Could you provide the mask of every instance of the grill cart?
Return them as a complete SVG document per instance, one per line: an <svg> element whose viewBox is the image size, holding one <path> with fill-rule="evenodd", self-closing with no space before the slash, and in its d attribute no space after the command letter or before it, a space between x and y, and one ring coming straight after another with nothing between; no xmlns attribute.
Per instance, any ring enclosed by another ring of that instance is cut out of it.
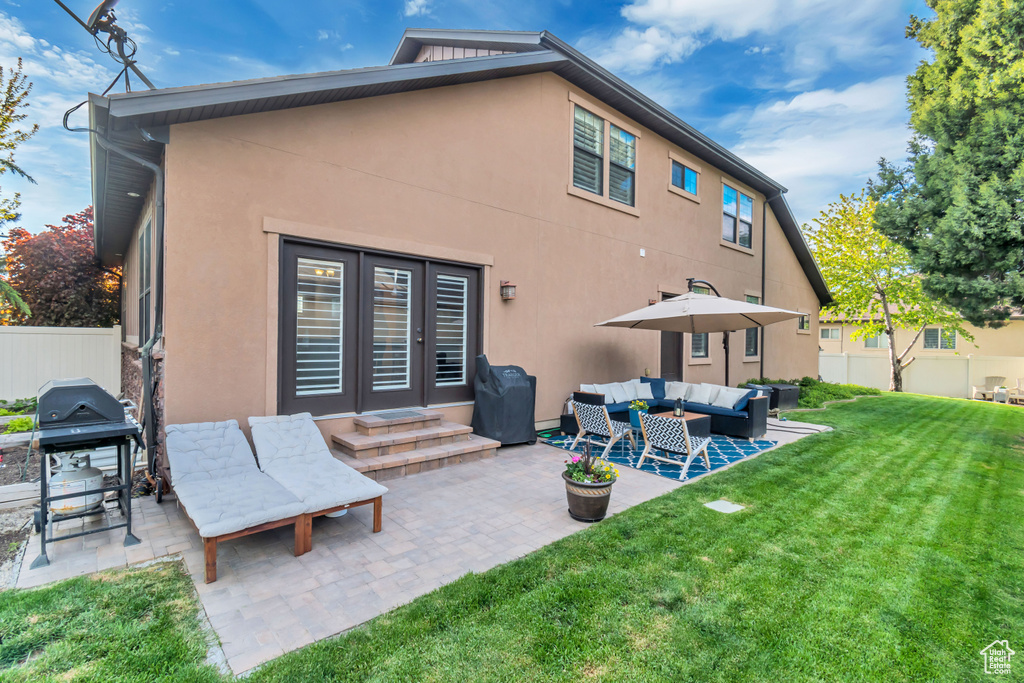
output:
<svg viewBox="0 0 1024 683"><path fill-rule="evenodd" d="M40 508L36 515L36 527L40 534L40 556L33 561L31 569L49 565L45 544L119 528L126 528L124 547L141 543L131 532L131 492L134 463L132 443L142 448L141 427L118 400L90 379L51 380L41 388L38 403L37 443L40 451ZM117 471L114 483L104 487L102 473L89 465L88 451L111 446L116 448ZM53 525L58 522L97 515L105 515L105 525L53 538ZM116 492L116 505L109 509L104 502L105 493ZM60 466L51 472L50 455L60 459ZM123 521L111 520L113 510L120 510Z"/></svg>

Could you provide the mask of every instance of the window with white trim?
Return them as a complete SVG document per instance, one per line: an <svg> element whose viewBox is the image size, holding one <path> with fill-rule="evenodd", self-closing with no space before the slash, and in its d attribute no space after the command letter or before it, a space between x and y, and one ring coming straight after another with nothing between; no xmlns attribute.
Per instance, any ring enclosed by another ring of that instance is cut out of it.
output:
<svg viewBox="0 0 1024 683"><path fill-rule="evenodd" d="M927 328L924 332L924 348L931 350L956 350L956 330L946 330L942 328Z"/></svg>
<svg viewBox="0 0 1024 683"><path fill-rule="evenodd" d="M888 335L884 334L868 337L864 337L864 342L865 348L874 349L889 349L889 340Z"/></svg>
<svg viewBox="0 0 1024 683"><path fill-rule="evenodd" d="M635 205L636 177L636 136L596 115L577 104L574 104L572 181L574 187L605 197L604 179L606 173L608 178L607 198L631 207ZM606 155L605 138L608 142Z"/></svg>
<svg viewBox="0 0 1024 683"><path fill-rule="evenodd" d="M723 197L722 240L750 249L752 245L753 199L728 185L723 183Z"/></svg>
<svg viewBox="0 0 1024 683"><path fill-rule="evenodd" d="M833 341L841 339L841 330L837 327L820 327L820 339Z"/></svg>
<svg viewBox="0 0 1024 683"><path fill-rule="evenodd" d="M745 343L744 356L748 358L759 356L759 327L754 327L745 329ZM759 304L760 300L758 296L746 295L746 303Z"/></svg>

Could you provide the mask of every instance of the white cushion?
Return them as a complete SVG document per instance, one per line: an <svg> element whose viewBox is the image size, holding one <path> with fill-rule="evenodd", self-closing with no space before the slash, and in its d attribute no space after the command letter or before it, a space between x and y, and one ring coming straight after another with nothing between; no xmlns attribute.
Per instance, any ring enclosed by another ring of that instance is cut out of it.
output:
<svg viewBox="0 0 1024 683"><path fill-rule="evenodd" d="M686 402L701 404L710 404L711 398L711 389L712 385L704 384L703 383L698 385L691 385L688 397Z"/></svg>
<svg viewBox="0 0 1024 683"><path fill-rule="evenodd" d="M165 430L165 441L172 474L172 483L175 488L180 484L189 481L208 481L212 479L232 478L246 473L257 472L258 468L250 447L236 420L214 422L168 425Z"/></svg>
<svg viewBox="0 0 1024 683"><path fill-rule="evenodd" d="M631 381L626 381L618 384L624 393L626 397L623 401L631 401L637 399L637 392L635 387Z"/></svg>
<svg viewBox="0 0 1024 683"><path fill-rule="evenodd" d="M665 391L665 398L668 400L680 399L686 401L693 385L685 382L666 382Z"/></svg>
<svg viewBox="0 0 1024 683"><path fill-rule="evenodd" d="M612 388L615 384L594 384L596 393L603 394L605 399L605 404L610 404L615 402Z"/></svg>
<svg viewBox="0 0 1024 683"><path fill-rule="evenodd" d="M706 383L702 383L703 386L709 387L709 395L708 400L705 402L710 405L716 400L721 389L726 388L719 385L710 384Z"/></svg>
<svg viewBox="0 0 1024 683"><path fill-rule="evenodd" d="M631 382L633 384L637 399L642 400L653 400L654 398L650 383L644 383L638 379Z"/></svg>
<svg viewBox="0 0 1024 683"><path fill-rule="evenodd" d="M595 384L580 384L580 391L586 393L601 393L596 390Z"/></svg>
<svg viewBox="0 0 1024 683"><path fill-rule="evenodd" d="M309 412L289 416L250 417L249 422L261 469L299 499L305 507L304 512L315 512L346 504L376 498L389 490L334 458Z"/></svg>
<svg viewBox="0 0 1024 683"><path fill-rule="evenodd" d="M298 516L306 512L306 506L279 483L269 476L258 471L228 478L178 481L174 479L172 470L172 481L174 493L203 538L209 538L237 532L267 523Z"/></svg>
<svg viewBox="0 0 1024 683"><path fill-rule="evenodd" d="M737 388L723 387L719 391L717 396L713 401L711 405L723 408L732 409L739 402L741 398L747 394L749 390Z"/></svg>

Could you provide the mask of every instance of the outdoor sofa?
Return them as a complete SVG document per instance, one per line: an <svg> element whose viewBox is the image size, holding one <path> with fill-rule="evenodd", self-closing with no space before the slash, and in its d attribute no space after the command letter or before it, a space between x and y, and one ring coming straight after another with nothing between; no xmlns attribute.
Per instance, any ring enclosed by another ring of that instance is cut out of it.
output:
<svg viewBox="0 0 1024 683"><path fill-rule="evenodd" d="M759 391L752 389L739 389L703 383L668 382L664 379L643 377L625 382L605 384L585 384L580 387L581 392L603 395L607 409L613 420L628 421L629 405L632 400L644 400L653 414L674 408L676 396L683 399L685 411L711 416L711 433L753 440L763 436L767 433L768 397L759 395Z"/></svg>

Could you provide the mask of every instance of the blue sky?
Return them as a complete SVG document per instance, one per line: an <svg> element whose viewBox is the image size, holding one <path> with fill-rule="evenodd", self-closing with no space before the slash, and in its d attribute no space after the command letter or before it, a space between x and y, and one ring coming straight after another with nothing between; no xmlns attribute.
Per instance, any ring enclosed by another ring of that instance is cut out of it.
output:
<svg viewBox="0 0 1024 683"><path fill-rule="evenodd" d="M386 64L406 27L547 30L575 46L708 135L789 188L788 198L801 222L807 222L839 194L858 191L873 174L878 157L902 158L908 137L904 79L927 54L903 35L909 14L931 16L924 2L881 0L599 0L292 0L122 0L116 10L119 22L139 44L139 67L160 87ZM29 120L40 124L40 133L17 151L17 161L39 184L2 178L3 195L22 192L22 225L34 232L91 202L86 137L65 132L60 125L63 112L92 92L102 91L116 73L114 63L96 50L91 37L51 0L0 0L0 64L11 67L20 55L34 84ZM64 0L84 18L99 0Z"/></svg>

